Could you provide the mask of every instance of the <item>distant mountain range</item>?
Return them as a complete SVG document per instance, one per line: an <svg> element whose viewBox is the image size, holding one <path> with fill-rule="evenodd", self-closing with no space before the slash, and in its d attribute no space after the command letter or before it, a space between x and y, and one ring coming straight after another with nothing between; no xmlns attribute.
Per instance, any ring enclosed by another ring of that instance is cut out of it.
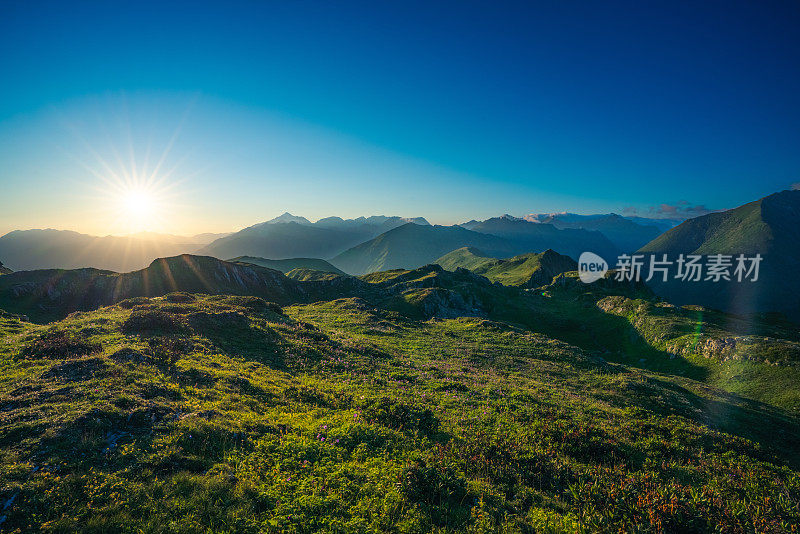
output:
<svg viewBox="0 0 800 534"><path fill-rule="evenodd" d="M48 268L60 268L67 269L88 267L118 271L129 271L145 267L155 258L193 252L202 246L195 238L186 238L187 242L181 242L181 238L156 234L141 234L137 236L112 236L98 237L71 231L48 229L42 230L17 230L0 237L0 257L6 262L7 266L15 271Z"/></svg>
<svg viewBox="0 0 800 534"><path fill-rule="evenodd" d="M276 218L244 229L229 236L217 240L197 252L222 258L248 255L276 259L303 257L330 258L352 247L394 228L411 222L422 225L428 224L424 218L412 218L377 216L345 220L338 217L329 217L312 223L305 218L286 213Z"/></svg>
<svg viewBox="0 0 800 534"><path fill-rule="evenodd" d="M348 273L357 275L366 273L400 268L405 269L415 268L430 263L448 252L460 247L469 246L476 247L495 255L506 257L521 251L514 244L499 237L475 232L456 226L425 226L409 223L384 233L370 240L345 251L332 259L331 263Z"/></svg>
<svg viewBox="0 0 800 534"><path fill-rule="evenodd" d="M612 261L620 250L626 250L635 243L637 247L656 234L654 228L641 226L614 215L580 219L589 228L581 228L579 222L558 217L549 222L532 222L507 215L482 221L472 221L459 227L433 226L421 217L376 216L347 219L328 217L312 223L304 217L284 213L278 217L231 234L203 234L187 237L147 232L126 236L97 237L68 231L50 230L14 231L0 238L0 255L12 270L89 267L123 272L144 268L155 258L187 253L224 258L252 257L267 261L297 258L323 259L334 258L334 264L353 275L393 267L414 268L429 263L456 248L474 246L494 256L505 257L550 249L575 258L584 250L591 250ZM410 224L423 229L407 228L401 232L392 231ZM295 268L314 268L307 265L299 265ZM608 239L604 230L617 241Z"/></svg>
<svg viewBox="0 0 800 534"><path fill-rule="evenodd" d="M797 273L800 263L800 191L783 191L730 210L710 214L688 220L660 236L641 248L640 253L655 254L658 260L665 253L672 262L681 254L703 255L706 262L709 255L721 254L735 257L740 254L751 256L759 252L763 258L759 267L759 277L757 282L730 280L690 282L670 278L666 283L656 277L649 283L657 294L676 304L699 304L734 313L745 315L755 312L779 311L796 320L800 320L800 278Z"/></svg>
<svg viewBox="0 0 800 534"><path fill-rule="evenodd" d="M521 222L540 224L544 228L553 227L557 229L580 229L600 232L609 240L618 251L633 252L656 237L662 232L674 226L670 223L660 223L644 224L616 214L596 215L580 215L568 213L558 214L530 214L523 217L516 217L508 214L485 221L472 220L459 225L467 229L479 231L489 225L497 225L500 221L509 226L515 223L522 228Z"/></svg>
<svg viewBox="0 0 800 534"><path fill-rule="evenodd" d="M188 254L234 259L234 264L249 264L288 274L293 282L346 282L342 274L358 275L391 269L415 269L438 261L448 268L463 267L501 283L529 286L550 275L548 269L541 269L541 253L550 250L545 260L555 254L576 260L583 251L593 251L606 259L613 267L620 253L638 250L644 254L762 254L760 280L756 283L659 281L649 282L655 292L675 304L698 304L744 315L754 312L778 311L800 321L800 280L793 274L800 262L800 191L783 191L735 209L686 220L672 229L673 220L626 217L614 214L582 215L568 213L532 214L520 217L508 215L451 226L430 225L426 219L394 216L376 216L351 219L328 217L315 222L289 213L231 234L203 234L187 237L152 233L99 237L69 231L45 230L13 231L0 238L0 273L8 284L17 278L8 272L47 268L70 269L93 267L85 273L103 271L127 272L152 267L153 259ZM103 274L100 278L111 276L118 282L131 279L129 275ZM558 269L565 268L566 260L559 263Z"/></svg>
<svg viewBox="0 0 800 534"><path fill-rule="evenodd" d="M329 217L313 223L304 218L286 213L276 218L235 233L209 233L187 236L145 232L123 236L94 236L66 230L17 230L0 237L0 256L11 270L21 270L61 268L66 269L88 267L123 272L144 268L157 258L186 253L205 253L221 258L243 256L266 257L276 259L303 257L328 258L397 226L411 222L418 224L428 224L424 218L412 218L377 216L348 219Z"/></svg>
<svg viewBox="0 0 800 534"><path fill-rule="evenodd" d="M434 262L451 271L462 268L504 285L533 287L549 283L555 275L574 270L576 256L587 249L605 256L613 267L617 247L599 231L557 227L553 224L505 216L469 223L471 229L406 222L336 255L330 262L315 257L295 257L275 260L256 256L237 256L229 262L206 256L181 255L151 262L147 268L121 274L108 270L88 269L23 271L0 267L0 309L33 310L45 316L54 316L66 310L86 309L136 296L155 296L174 291L257 295L278 302L294 302L334 295L344 286L352 296L366 287L363 283L381 282L391 269L417 269ZM765 312L781 312L791 319L800 322L800 278L795 274L800 263L800 191L783 191L728 211L713 213L685 221L638 249L646 257L666 254L673 263L679 254L716 255L762 255L758 282L729 280L682 281L671 276L665 283L657 276L648 282L653 291L674 305L697 304L740 315ZM85 265L88 261L141 262L146 255L174 245L130 238L95 238L73 232L45 231L12 232L0 239L0 255L45 261L50 253L68 266ZM315 235L319 238L348 235L340 226L362 229L366 223L331 219L324 223L303 223L294 218L286 222L271 221L215 241L209 246L235 242L235 237L283 235L286 250L298 235ZM399 218L379 218L370 231L403 221ZM617 217L603 217L604 224L619 223ZM376 273L359 279L344 274L357 275ZM299 234L309 229L314 234Z"/></svg>
<svg viewBox="0 0 800 534"><path fill-rule="evenodd" d="M598 231L573 228L560 229L552 224L539 224L507 216L488 219L473 226L472 231L493 235L509 240L516 245L516 253L541 252L550 249L577 259L585 251L591 251L603 257L610 262L615 260L620 251L605 235Z"/></svg>
<svg viewBox="0 0 800 534"><path fill-rule="evenodd" d="M656 227L660 233L675 227L686 219L664 218L651 218L635 216L624 216L613 213L605 214L595 214L585 215L566 212L554 213L541 214L531 213L520 218L533 222L559 224L565 227L576 227L589 229L596 224L592 222L605 219L612 221L616 218L620 218L641 226L649 227L652 226Z"/></svg>
<svg viewBox="0 0 800 534"><path fill-rule="evenodd" d="M500 283L504 285L532 288L551 283L554 277L565 272L577 270L578 266L576 261L568 256L562 255L550 249L540 253L531 253L520 255L507 259L493 258L474 248L468 246L452 251L434 262L447 270L454 271L460 267L486 277L491 281Z"/></svg>
<svg viewBox="0 0 800 534"><path fill-rule="evenodd" d="M630 253L637 250L642 246L654 239L666 229L663 224L659 227L655 224L640 224L614 213L606 215L587 216L571 214L554 214L539 220L540 223L548 223L560 229L573 228L599 231L613 243L619 250Z"/></svg>
<svg viewBox="0 0 800 534"><path fill-rule="evenodd" d="M463 247L473 247L492 257L503 258L530 252L540 252L551 248L561 253L577 258L582 251L591 250L612 261L617 255L617 248L600 233L576 229L557 229L553 225L532 223L518 219L499 217L474 224L471 229L455 226L421 226L411 223L382 234L371 240L352 248L333 258L330 262L351 275L400 268L416 268L432 262L451 251Z"/></svg>

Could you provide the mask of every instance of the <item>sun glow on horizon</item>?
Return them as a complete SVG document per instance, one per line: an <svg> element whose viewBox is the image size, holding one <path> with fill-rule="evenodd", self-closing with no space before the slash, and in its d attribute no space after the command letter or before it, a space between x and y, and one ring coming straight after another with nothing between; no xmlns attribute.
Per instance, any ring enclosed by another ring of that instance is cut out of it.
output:
<svg viewBox="0 0 800 534"><path fill-rule="evenodd" d="M180 225L187 211L185 203L189 197L184 187L186 182L197 173L181 169L189 154L176 158L171 154L181 129L180 122L173 132L153 130L149 125L143 131L128 112L124 103L108 114L116 121L100 124L103 131L112 133L99 142L94 136L84 134L79 124L64 123L80 145L65 153L88 173L86 186L95 192L89 203L91 214L87 211L87 216L97 220L103 228L99 233L103 235L124 235L148 232L161 233L176 233L175 227Z"/></svg>
<svg viewBox="0 0 800 534"><path fill-rule="evenodd" d="M110 180L106 182L108 188L103 195L104 199L103 204L108 207L109 214L114 218L111 227L115 233L127 234L131 233L150 232L166 233L172 214L179 204L174 196L169 194L169 187L160 180L156 180L152 178L148 180Z"/></svg>
<svg viewBox="0 0 800 534"><path fill-rule="evenodd" d="M122 199L125 209L130 216L144 218L152 214L155 208L155 204L150 195L143 191L129 191Z"/></svg>

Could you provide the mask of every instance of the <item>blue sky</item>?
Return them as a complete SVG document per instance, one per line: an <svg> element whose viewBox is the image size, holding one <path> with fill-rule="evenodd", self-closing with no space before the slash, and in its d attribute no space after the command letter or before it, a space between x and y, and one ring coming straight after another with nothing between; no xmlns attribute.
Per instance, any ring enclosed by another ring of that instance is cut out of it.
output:
<svg viewBox="0 0 800 534"><path fill-rule="evenodd" d="M220 4L123 2L73 3L3 2L0 13L0 233L14 228L57 227L96 233L124 233L113 182L126 174L150 175L165 152L151 191L160 200L145 229L178 233L233 230L291 210L311 218L382 213L425 217L444 224L499 214L559 211L604 212L686 202L715 209L732 207L800 182L800 6L795 2L434 2L228 2Z"/></svg>

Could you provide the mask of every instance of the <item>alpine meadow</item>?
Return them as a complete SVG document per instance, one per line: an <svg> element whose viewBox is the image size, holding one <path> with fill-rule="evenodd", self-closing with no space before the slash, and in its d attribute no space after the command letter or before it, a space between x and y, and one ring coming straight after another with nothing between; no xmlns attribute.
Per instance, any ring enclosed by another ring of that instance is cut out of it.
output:
<svg viewBox="0 0 800 534"><path fill-rule="evenodd" d="M227 533L780 534L800 531L800 35L800 5L777 0L757 3L615 2L544 3L180 2L35 2L0 4L0 301L0 533Z"/></svg>

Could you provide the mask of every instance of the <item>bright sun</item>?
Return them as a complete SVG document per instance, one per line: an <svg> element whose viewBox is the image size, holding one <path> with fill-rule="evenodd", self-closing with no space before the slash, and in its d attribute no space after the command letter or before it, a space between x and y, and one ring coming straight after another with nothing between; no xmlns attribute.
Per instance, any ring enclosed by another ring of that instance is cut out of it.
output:
<svg viewBox="0 0 800 534"><path fill-rule="evenodd" d="M138 191L130 191L124 197L123 202L126 210L130 216L141 218L151 215L154 209L154 202L151 196L144 192Z"/></svg>

